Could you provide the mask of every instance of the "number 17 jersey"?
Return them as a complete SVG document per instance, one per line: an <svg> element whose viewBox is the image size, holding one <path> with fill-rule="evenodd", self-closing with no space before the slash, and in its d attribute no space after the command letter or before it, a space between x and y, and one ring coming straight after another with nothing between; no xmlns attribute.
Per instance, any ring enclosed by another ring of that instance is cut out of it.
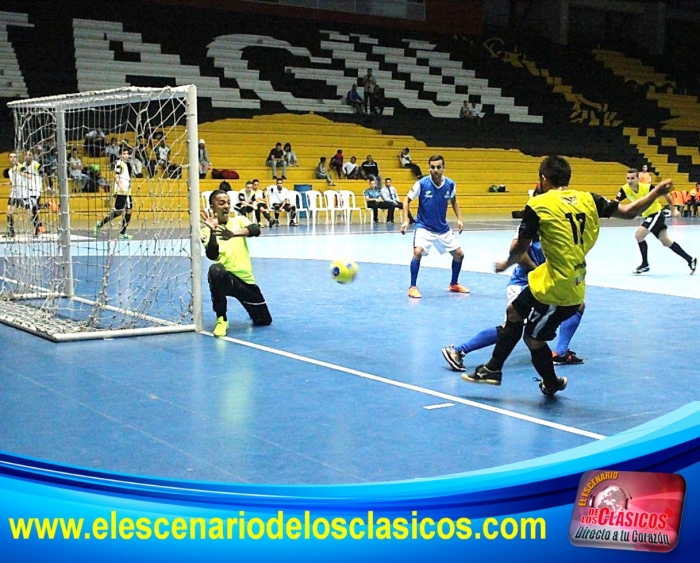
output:
<svg viewBox="0 0 700 563"><path fill-rule="evenodd" d="M585 257L597 240L600 228L600 217L610 217L617 208L617 203L587 192L568 189L564 190L550 190L529 200L526 210L521 227L529 236L535 227L540 237L540 241L546 261L528 274L528 283L534 297L542 303L550 305L567 306L579 304L584 301L585 291L586 263Z"/></svg>

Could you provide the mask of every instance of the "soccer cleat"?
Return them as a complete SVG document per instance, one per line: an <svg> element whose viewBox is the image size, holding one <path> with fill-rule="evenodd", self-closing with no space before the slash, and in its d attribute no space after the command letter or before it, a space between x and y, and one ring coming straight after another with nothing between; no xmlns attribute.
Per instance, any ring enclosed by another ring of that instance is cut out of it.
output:
<svg viewBox="0 0 700 563"><path fill-rule="evenodd" d="M568 350L564 355L560 356L554 352L552 352L553 360L554 365L578 365L583 364L585 360L576 356L575 352Z"/></svg>
<svg viewBox="0 0 700 563"><path fill-rule="evenodd" d="M693 275L695 273L697 264L697 259L698 258L694 257L688 262L689 267L691 271L691 275Z"/></svg>
<svg viewBox="0 0 700 563"><path fill-rule="evenodd" d="M133 237L133 235L128 234L124 233L120 233L122 234L119 234L119 239L122 240L131 240Z"/></svg>
<svg viewBox="0 0 700 563"><path fill-rule="evenodd" d="M472 374L464 373L461 377L466 381L476 383L482 383L499 386L501 385L502 375L502 371L500 370L493 371L489 369L484 365L479 365Z"/></svg>
<svg viewBox="0 0 700 563"><path fill-rule="evenodd" d="M218 317L216 321L215 327L212 334L216 337L222 337L226 336L229 324L227 320L222 317Z"/></svg>
<svg viewBox="0 0 700 563"><path fill-rule="evenodd" d="M633 269L633 273L638 275L649 271L650 269L651 268L647 265L643 264L639 266L634 270Z"/></svg>
<svg viewBox="0 0 700 563"><path fill-rule="evenodd" d="M546 396L551 396L560 391L565 389L568 381L566 377L557 377L557 381L556 385L550 388L545 385L544 381L540 381L539 386L542 393Z"/></svg>
<svg viewBox="0 0 700 563"><path fill-rule="evenodd" d="M97 221L95 224L93 231L94 235L97 236L99 232L102 227L102 223L101 221Z"/></svg>
<svg viewBox="0 0 700 563"><path fill-rule="evenodd" d="M454 345L449 346L441 349L442 354L445 359L450 366L453 371L463 372L465 369L463 363L463 358L465 354L462 352L455 350Z"/></svg>
<svg viewBox="0 0 700 563"><path fill-rule="evenodd" d="M39 227L38 225L35 232L35 236L39 234L43 234L46 232L44 227L40 223Z"/></svg>
<svg viewBox="0 0 700 563"><path fill-rule="evenodd" d="M469 288L458 283L454 283L456 284L452 284L448 287L450 292L459 293L463 293L467 294L471 292L470 291Z"/></svg>
<svg viewBox="0 0 700 563"><path fill-rule="evenodd" d="M295 227L299 225L294 221L290 221L289 226Z"/></svg>
<svg viewBox="0 0 700 563"><path fill-rule="evenodd" d="M56 203L52 200L49 200L47 205L50 210L55 213L58 211L58 207Z"/></svg>
<svg viewBox="0 0 700 563"><path fill-rule="evenodd" d="M411 286L408 291L408 296L412 298L418 299L422 298L422 296L420 292L417 287L418 286Z"/></svg>

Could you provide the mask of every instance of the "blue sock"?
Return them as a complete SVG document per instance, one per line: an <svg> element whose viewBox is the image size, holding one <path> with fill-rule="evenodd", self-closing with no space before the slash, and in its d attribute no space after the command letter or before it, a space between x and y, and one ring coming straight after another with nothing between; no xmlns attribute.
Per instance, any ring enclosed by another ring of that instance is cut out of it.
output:
<svg viewBox="0 0 700 563"><path fill-rule="evenodd" d="M411 286L416 286L418 274L420 266L420 261L413 258L410 265L411 281Z"/></svg>
<svg viewBox="0 0 700 563"><path fill-rule="evenodd" d="M573 316L563 322L560 326L559 336L554 350L557 355L562 356L569 350L570 342L576 331L581 321L582 315L582 311L577 311Z"/></svg>
<svg viewBox="0 0 700 563"><path fill-rule="evenodd" d="M458 283L458 280L462 265L462 262L453 260L452 265L452 276L451 285Z"/></svg>
<svg viewBox="0 0 700 563"><path fill-rule="evenodd" d="M455 350L462 352L466 354L473 351L477 350L496 344L498 337L498 330L496 326L492 328L486 329L480 332L468 341L455 347Z"/></svg>

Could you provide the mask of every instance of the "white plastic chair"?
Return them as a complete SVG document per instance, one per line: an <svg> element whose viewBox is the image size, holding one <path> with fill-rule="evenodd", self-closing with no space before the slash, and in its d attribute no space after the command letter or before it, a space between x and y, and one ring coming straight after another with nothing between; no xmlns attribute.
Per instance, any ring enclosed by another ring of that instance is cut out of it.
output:
<svg viewBox="0 0 700 563"><path fill-rule="evenodd" d="M325 190L323 194L325 202L325 206L330 214L331 218L331 224L335 224L335 215L338 213L344 214L343 210L341 209L340 194L337 190Z"/></svg>
<svg viewBox="0 0 700 563"><path fill-rule="evenodd" d="M357 207L355 193L349 190L339 190L341 209L346 216L346 222L351 224L352 214L353 211L357 212L359 217L360 223L363 224L364 220L364 216L363 209Z"/></svg>
<svg viewBox="0 0 700 563"><path fill-rule="evenodd" d="M200 203L200 211L204 211L210 208L209 199L213 191L209 190L211 191L204 191L200 193L201 202Z"/></svg>
<svg viewBox="0 0 700 563"><path fill-rule="evenodd" d="M303 202L303 198L302 193L295 190L289 190L290 198L291 203L296 206L297 214L297 222L301 223L300 222L302 212L306 218L307 226L309 223L309 214L308 209L304 207Z"/></svg>
<svg viewBox="0 0 700 563"><path fill-rule="evenodd" d="M324 198L321 192L314 190L305 191L305 195L307 202L307 207L308 211L311 215L312 225L317 225L318 217L319 212L325 213L326 217L326 223L329 223L328 210L324 203Z"/></svg>

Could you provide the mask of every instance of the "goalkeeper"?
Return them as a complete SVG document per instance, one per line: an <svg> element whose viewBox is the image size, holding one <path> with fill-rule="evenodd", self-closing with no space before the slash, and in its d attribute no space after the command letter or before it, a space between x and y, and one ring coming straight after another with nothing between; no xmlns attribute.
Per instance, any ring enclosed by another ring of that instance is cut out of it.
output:
<svg viewBox="0 0 700 563"><path fill-rule="evenodd" d="M217 318L213 334L217 337L225 336L229 325L227 317L227 295L236 298L247 311L255 326L264 326L272 324L272 318L260 289L255 283L246 237L256 237L260 235L260 227L243 215L231 217L231 202L228 193L222 190L214 190L209 197L210 208L202 212L202 223L206 226L201 229L201 236L205 249L206 256L215 263L210 266L208 276L213 308Z"/></svg>
<svg viewBox="0 0 700 563"><path fill-rule="evenodd" d="M131 166L129 162L131 154L131 150L125 147L121 152L120 160L117 161L114 167L114 181L113 190L115 197L115 203L108 216L101 220L96 222L94 232L96 236L101 228L115 218L123 215L119 236L120 239L127 240L131 239L133 235L128 235L126 231L132 215L133 203L131 195Z"/></svg>

